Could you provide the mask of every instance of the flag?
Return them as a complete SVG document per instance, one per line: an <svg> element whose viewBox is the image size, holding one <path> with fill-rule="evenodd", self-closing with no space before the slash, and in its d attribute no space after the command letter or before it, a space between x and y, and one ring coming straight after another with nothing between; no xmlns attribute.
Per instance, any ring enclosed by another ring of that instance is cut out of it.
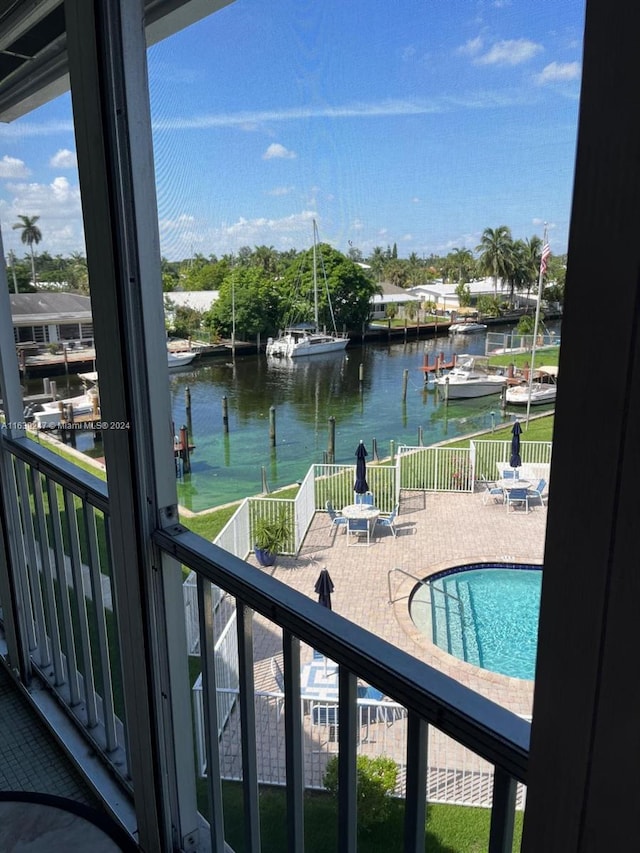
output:
<svg viewBox="0 0 640 853"><path fill-rule="evenodd" d="M544 275L546 271L547 267L547 259L551 253L549 244L545 243L542 250L540 266L540 273Z"/></svg>

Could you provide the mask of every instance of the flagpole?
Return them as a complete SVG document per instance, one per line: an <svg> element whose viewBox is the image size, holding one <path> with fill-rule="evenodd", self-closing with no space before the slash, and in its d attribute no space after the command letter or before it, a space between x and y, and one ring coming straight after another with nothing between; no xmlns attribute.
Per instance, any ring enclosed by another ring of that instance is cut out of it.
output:
<svg viewBox="0 0 640 853"><path fill-rule="evenodd" d="M542 294L543 277L546 270L546 264L547 258L550 253L548 242L547 223L545 224L542 253L539 271L538 290L531 355L529 374L526 416L526 429L528 429L530 413L532 386L534 373L536 349Z"/></svg>

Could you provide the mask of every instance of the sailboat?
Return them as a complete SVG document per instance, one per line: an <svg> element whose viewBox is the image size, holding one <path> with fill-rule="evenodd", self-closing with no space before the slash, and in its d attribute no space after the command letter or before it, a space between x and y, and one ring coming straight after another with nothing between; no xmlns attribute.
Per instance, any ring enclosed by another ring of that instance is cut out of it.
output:
<svg viewBox="0 0 640 853"><path fill-rule="evenodd" d="M266 355L294 358L344 350L349 342L349 337L338 335L325 276L324 283L328 300L334 329L332 334L320 330L319 325L317 259L318 234L315 219L313 225L313 278L314 320L313 324L303 323L284 329L277 338L268 338L266 346Z"/></svg>

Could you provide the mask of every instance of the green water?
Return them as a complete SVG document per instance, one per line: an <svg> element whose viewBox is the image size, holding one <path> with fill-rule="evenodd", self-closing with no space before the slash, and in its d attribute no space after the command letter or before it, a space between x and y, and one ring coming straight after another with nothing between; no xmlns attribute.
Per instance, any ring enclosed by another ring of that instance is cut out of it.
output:
<svg viewBox="0 0 640 853"><path fill-rule="evenodd" d="M169 374L171 402L176 431L187 424L195 449L191 457L191 472L178 477L178 495L181 505L196 512L261 492L263 466L270 490L302 480L311 464L324 462L329 443L329 418L335 418L335 462L355 464L355 449L362 438L372 461L374 438L380 459L390 455L390 443L416 445L421 435L425 445L499 425L503 420L498 395L475 399L451 401L447 407L432 388L427 391L421 368L426 348L431 364L441 351L449 361L454 345L456 353L485 353L484 334L452 338L445 336L389 345L350 346L345 352L290 360L268 360L264 355L238 356L233 362L222 357L210 358ZM90 433L73 433L75 447L91 455L102 455L101 443ZM276 442L270 445L270 408L275 412ZM223 400L226 396L228 411L228 433L223 429ZM191 399L190 418L185 407L187 388ZM406 372L406 395L403 399Z"/></svg>

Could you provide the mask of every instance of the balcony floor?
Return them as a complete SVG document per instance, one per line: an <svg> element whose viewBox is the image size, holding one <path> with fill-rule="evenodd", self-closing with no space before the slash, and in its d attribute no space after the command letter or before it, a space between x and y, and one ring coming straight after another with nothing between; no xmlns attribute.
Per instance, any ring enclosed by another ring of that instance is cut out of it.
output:
<svg viewBox="0 0 640 853"><path fill-rule="evenodd" d="M0 790L35 792L65 797L88 806L98 807L98 801L52 737L47 728L16 687L3 665L0 665Z"/></svg>

